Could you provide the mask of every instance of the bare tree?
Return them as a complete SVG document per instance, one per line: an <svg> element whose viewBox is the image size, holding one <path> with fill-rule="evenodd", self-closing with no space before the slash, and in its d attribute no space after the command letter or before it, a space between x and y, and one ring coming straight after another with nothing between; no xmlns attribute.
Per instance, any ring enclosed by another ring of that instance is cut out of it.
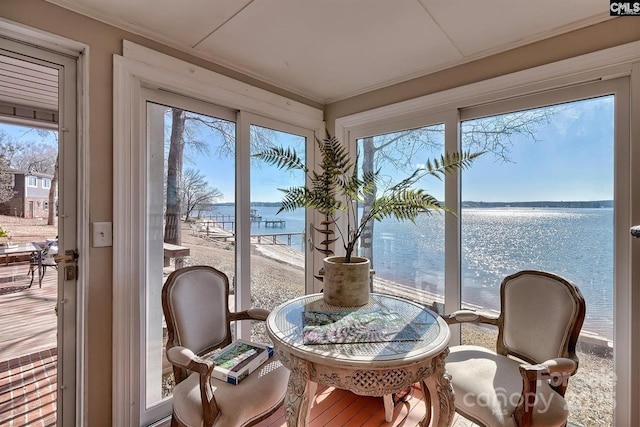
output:
<svg viewBox="0 0 640 427"><path fill-rule="evenodd" d="M211 132L219 137L222 143L216 148L216 154L221 157L231 157L235 155L235 123L225 120L184 111L179 109L172 108L168 110L172 118L167 161L165 228L164 242L181 245L181 229L180 224L181 214L184 210L182 184L182 170L185 160L189 160L189 156L193 154L209 154L209 146L207 141L201 139L203 134L211 134ZM250 139L251 153L261 149L275 139L275 132L269 129L252 126Z"/></svg>
<svg viewBox="0 0 640 427"><path fill-rule="evenodd" d="M51 181L48 198L48 207L49 205L47 223L49 225L55 225L55 218L57 215L57 206L56 193L58 181L59 161L59 157L57 154L54 167L54 172Z"/></svg>
<svg viewBox="0 0 640 427"><path fill-rule="evenodd" d="M13 160L16 154L20 152L20 145L9 137L5 132L0 131L0 204L9 201L15 195L14 186L14 181L13 172L9 169L13 168Z"/></svg>
<svg viewBox="0 0 640 427"><path fill-rule="evenodd" d="M186 115L184 110L176 109L171 109L172 121L170 139L170 145L167 163L167 195L165 219L165 226L164 241L168 243L179 245L181 241L180 215L182 210L181 197L182 192L180 186L182 179L182 171L185 142L184 136L185 132L184 128Z"/></svg>
<svg viewBox="0 0 640 427"><path fill-rule="evenodd" d="M9 201L13 196L15 192L13 182L13 174L9 171L10 167L10 153L7 149L3 143L0 143L0 204Z"/></svg>
<svg viewBox="0 0 640 427"><path fill-rule="evenodd" d="M54 225L57 214L57 197L56 199L58 185L59 169L59 148L58 131L42 130L38 129L37 132L40 136L44 138L51 134L55 141L55 160L52 173L51 184L49 189L48 202L49 210L48 208L47 225ZM46 158L50 159L53 152L49 151Z"/></svg>
<svg viewBox="0 0 640 427"><path fill-rule="evenodd" d="M524 111L466 122L461 136L463 150L493 152L497 161L510 162L510 149L513 143L512 138L516 136L522 136L536 142L536 130L543 124L548 123L551 117L557 112L557 108L546 108ZM361 140L361 174L371 173L383 164L390 165L400 171L407 172L425 159L416 159L416 154L425 149L445 149L442 145L443 124L416 129L412 129L374 137L368 137ZM359 254L370 259L373 266L373 245L374 221L371 221L363 233L360 242ZM367 195L363 201L363 216L367 215L379 189L375 188L373 192Z"/></svg>
<svg viewBox="0 0 640 427"><path fill-rule="evenodd" d="M204 206L214 203L224 195L218 189L210 186L205 176L197 170L191 169L185 169L182 179L182 200L184 203L185 217L185 221L190 218L192 212L196 209L202 210Z"/></svg>
<svg viewBox="0 0 640 427"><path fill-rule="evenodd" d="M58 151L57 146L44 143L25 143L14 156L12 162L12 166L16 169L33 173L37 173L53 175L55 171L55 165L57 161ZM51 131L39 131L37 133L44 137L50 132L55 136L57 144L57 132Z"/></svg>
<svg viewBox="0 0 640 427"><path fill-rule="evenodd" d="M31 141L12 141L8 144L13 145L13 149L10 163L13 169L34 173L48 174L52 176L48 199L48 207L49 205L47 224L52 226L55 222L56 208L57 202L56 198L58 179L58 167L59 163L58 154L58 131L39 129L34 128L27 132L34 131L44 140L50 137L54 138L55 144L43 142L39 143ZM8 148L4 148L3 152Z"/></svg>

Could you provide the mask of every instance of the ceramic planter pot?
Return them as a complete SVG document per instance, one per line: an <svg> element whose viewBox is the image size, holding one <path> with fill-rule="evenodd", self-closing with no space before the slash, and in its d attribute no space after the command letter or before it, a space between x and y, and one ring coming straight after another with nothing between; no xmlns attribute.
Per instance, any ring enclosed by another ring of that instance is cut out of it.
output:
<svg viewBox="0 0 640 427"><path fill-rule="evenodd" d="M340 306L355 307L364 305L369 302L370 288L370 263L369 259L360 257L352 257L351 263L344 263L344 257L332 256L324 259L323 298L328 304Z"/></svg>

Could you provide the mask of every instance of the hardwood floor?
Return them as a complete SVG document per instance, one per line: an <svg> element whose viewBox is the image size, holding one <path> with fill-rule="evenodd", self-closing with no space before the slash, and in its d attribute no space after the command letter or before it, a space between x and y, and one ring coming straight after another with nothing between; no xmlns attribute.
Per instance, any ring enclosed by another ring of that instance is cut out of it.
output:
<svg viewBox="0 0 640 427"><path fill-rule="evenodd" d="M405 400L396 403L392 422L388 423L385 420L382 398L359 396L347 391L319 386L311 411L309 427L321 427L328 426L332 427L353 426L372 427L376 426L411 427L417 426L425 414L425 408L422 400L422 392L418 386L413 386L410 393ZM284 410L282 406L277 412L256 426L260 427L286 427ZM474 427L474 424L456 414L453 425L455 427Z"/></svg>

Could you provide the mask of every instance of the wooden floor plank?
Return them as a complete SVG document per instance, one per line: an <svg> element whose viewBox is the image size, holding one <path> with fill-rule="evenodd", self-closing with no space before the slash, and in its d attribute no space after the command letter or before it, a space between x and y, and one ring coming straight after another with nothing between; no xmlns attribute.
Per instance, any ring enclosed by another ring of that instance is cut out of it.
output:
<svg viewBox="0 0 640 427"><path fill-rule="evenodd" d="M348 391L327 387L320 386L311 410L309 427L417 427L425 414L425 407L419 387L415 386L412 395L408 397L406 402L400 402L395 405L393 418L391 423L386 423L382 398L374 397L358 396ZM255 426L259 427L287 427L283 406L275 414ZM455 427L477 427L476 425L456 414L454 421Z"/></svg>
<svg viewBox="0 0 640 427"><path fill-rule="evenodd" d="M55 312L55 307L57 299L57 272L54 270L46 272L40 289L37 278L29 289L30 278L25 274L29 269L29 262L13 264L8 266L0 265L0 310L2 317L0 324L0 361L10 360L42 350L57 346L57 318Z"/></svg>

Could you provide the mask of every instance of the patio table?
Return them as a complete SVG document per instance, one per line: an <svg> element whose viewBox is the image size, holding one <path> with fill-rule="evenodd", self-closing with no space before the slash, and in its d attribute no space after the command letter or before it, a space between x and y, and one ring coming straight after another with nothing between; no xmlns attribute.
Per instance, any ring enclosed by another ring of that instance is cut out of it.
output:
<svg viewBox="0 0 640 427"><path fill-rule="evenodd" d="M13 255L26 254L31 254L42 249L38 246L37 246L32 243L26 242L28 243L18 243L17 246L10 247L4 246L0 246L0 255L4 255L5 259L5 266L8 266L9 260L9 256Z"/></svg>

